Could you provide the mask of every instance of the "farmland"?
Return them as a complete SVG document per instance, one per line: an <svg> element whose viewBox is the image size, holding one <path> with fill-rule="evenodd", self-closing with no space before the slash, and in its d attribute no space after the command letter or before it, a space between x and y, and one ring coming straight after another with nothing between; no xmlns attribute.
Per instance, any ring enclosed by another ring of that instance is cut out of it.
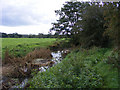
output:
<svg viewBox="0 0 120 90"><path fill-rule="evenodd" d="M108 48L102 48L94 47L90 49L89 50L81 48L71 49L71 53L70 53L59 63L56 66L52 67L44 72L40 73L42 72L35 73L37 72L33 70L31 69L32 67L29 69L27 70L32 70L31 72L33 72L31 74L28 72L27 76L32 75L33 73L33 78L30 78L27 84L29 87L27 88L37 88L41 87L48 88L73 88L98 88L117 88L119 87L118 78L118 65L115 60L117 60L118 56L118 51L114 50L116 49ZM46 48L51 45L53 45L56 41L56 39L44 38L45 39L31 38L4 38L2 39L2 43L3 55L8 48L10 54L15 56L16 57L22 57L31 52L31 57L27 56L23 58L19 58L11 59L15 62L13 63L13 62L9 65L9 69L12 70L13 67L14 71L16 72L11 75L11 76L15 75L20 77L19 68L21 64L23 69L25 63L27 62L28 63L26 67L28 68L30 63L31 64L33 65L32 61L39 53L39 57L44 57L44 60L47 61L45 58L46 57L52 52L46 49L40 49L42 48ZM37 48L41 50L37 51L34 49ZM43 65L47 65L48 61L46 64L40 64ZM15 63L16 67L12 65ZM7 76L4 71L3 74ZM3 69L7 68L6 67L5 65ZM18 70L18 71L15 71L17 68ZM11 74L8 70L7 73L8 71L10 75ZM23 60L24 61L26 62L23 63ZM31 62L28 61L31 60ZM42 82L44 83L39 83Z"/></svg>
<svg viewBox="0 0 120 90"><path fill-rule="evenodd" d="M48 47L48 46L53 44L56 40L55 38L49 39L51 38L39 38L41 39L37 38L2 38L2 55L4 59L4 54L7 49L8 49L10 54L14 55L16 57L20 57L24 56L28 53L32 51L36 48L44 48Z"/></svg>
<svg viewBox="0 0 120 90"><path fill-rule="evenodd" d="M52 26L49 30L49 34L45 35L39 32L38 35L31 34L26 36L27 35L20 35L16 33L11 34L7 34L3 33L4 38L2 40L2 58L3 62L1 67L2 71L2 79L0 79L0 83L3 87L3 89L20 88L76 88L74 89L81 88L120 88L120 38L120 16L119 18L120 12L120 1L116 2L80 2L75 0L68 2L64 3L62 8L54 11L59 17L55 22L51 22ZM52 32L55 32L53 36ZM64 40L59 39L64 38Z"/></svg>

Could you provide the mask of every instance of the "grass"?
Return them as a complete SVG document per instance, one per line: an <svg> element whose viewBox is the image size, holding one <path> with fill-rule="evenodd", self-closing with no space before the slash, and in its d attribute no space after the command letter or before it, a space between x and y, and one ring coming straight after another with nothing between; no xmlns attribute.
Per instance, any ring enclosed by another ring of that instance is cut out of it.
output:
<svg viewBox="0 0 120 90"><path fill-rule="evenodd" d="M50 39L52 38L39 38L41 39L37 38L2 38L2 57L4 58L5 51L8 49L10 54L14 55L16 57L20 57L24 56L28 53L32 51L36 48L44 48L48 47L48 46L53 44L56 40L55 38Z"/></svg>
<svg viewBox="0 0 120 90"><path fill-rule="evenodd" d="M116 67L114 67L114 69L112 64L108 64L107 61L109 61L108 56L112 56L111 55L113 51L111 49L105 48L93 48L89 50L82 49L76 50L75 50L66 57L62 62L51 68L45 72L39 73L34 76L31 80L29 80L30 87L28 88L119 88L118 79L118 71Z"/></svg>
<svg viewBox="0 0 120 90"><path fill-rule="evenodd" d="M112 49L104 48L97 48L95 47L89 50L83 49L82 48L74 50L64 59L63 58L62 62L51 68L45 72L39 73L35 75L34 76L31 80L29 80L30 87L29 88L70 88L119 88L118 79L118 71L117 67L113 67L118 64L115 63L116 58L118 58L117 52L113 52L113 50ZM3 57L4 59L4 54L7 49L9 50L9 54L13 55L16 57L22 57L26 55L28 53L32 51L34 51L35 48L47 48L48 46L53 44L56 40L57 39L43 38L40 39L36 38L2 38L2 51ZM110 62L110 64L107 63Z"/></svg>

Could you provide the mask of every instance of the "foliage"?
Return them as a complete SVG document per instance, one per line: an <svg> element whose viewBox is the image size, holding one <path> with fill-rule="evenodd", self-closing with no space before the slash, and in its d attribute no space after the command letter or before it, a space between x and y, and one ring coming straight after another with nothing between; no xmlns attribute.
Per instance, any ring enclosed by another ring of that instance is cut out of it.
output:
<svg viewBox="0 0 120 90"><path fill-rule="evenodd" d="M105 36L104 38L103 36L103 32L104 34L105 28L103 26L105 21L104 20L103 14L104 8L98 4L96 6L96 3L92 3L92 4L91 6L86 8L85 11L84 15L83 13L82 21L77 24L81 24L82 25L82 29L84 29L79 33L81 33L80 38L81 42L80 40L82 46L85 47L97 46L101 46L101 47L105 46L106 43L108 43Z"/></svg>
<svg viewBox="0 0 120 90"><path fill-rule="evenodd" d="M103 36L103 33L105 29L103 26L105 21L103 16L104 8L98 3L81 2L76 1L74 2L66 2L63 7L59 10L56 10L55 13L60 16L59 20L57 20L57 23L53 23L52 22L53 26L51 30L53 30L57 32L55 33L67 35L69 37L71 37L70 42L76 46L78 45L82 45L84 47L99 46L103 47L107 46L108 42L108 38L107 36Z"/></svg>
<svg viewBox="0 0 120 90"><path fill-rule="evenodd" d="M111 50L106 48L104 48L100 49L95 47L95 48L88 50L83 49L75 50L65 58L62 62L55 66L49 69L45 72L40 72L32 78L29 82L30 86L29 88L118 88L118 73L116 68L112 68L112 66L106 63L107 59L107 57L111 55Z"/></svg>
<svg viewBox="0 0 120 90"><path fill-rule="evenodd" d="M109 35L109 36L112 40L113 38L114 44L114 45L119 46L120 44L120 39L119 41L120 33L120 15L119 17L120 13L120 1L118 2L111 3L107 2L105 3L104 6L106 9L104 12L104 17L106 18L104 18L106 22L106 23L103 25L107 27L105 33L103 33Z"/></svg>
<svg viewBox="0 0 120 90"><path fill-rule="evenodd" d="M56 31L56 33L66 35L68 37L70 37L78 32L78 29L77 31L72 28L74 27L76 22L81 20L81 16L83 12L83 8L84 9L88 6L90 5L86 2L81 3L83 2L76 2L78 1L74 2L66 2L63 7L59 10L56 10L55 13L60 16L59 19L58 21L57 19L57 23L52 23L53 25L54 26L50 29Z"/></svg>
<svg viewBox="0 0 120 90"><path fill-rule="evenodd" d="M83 47L88 48L93 46L108 47L109 44L110 46L110 43L117 44L118 47L120 44L119 35L120 37L119 27L120 29L120 16L119 18L120 10L120 2L104 2L102 6L100 3L101 2L86 2L72 1L74 2L69 1L71 2L66 2L60 10L56 10L55 12L58 16L59 14L59 20L58 18L57 22L53 23L52 22L53 26L51 29L52 30L57 31L55 32L59 35L65 35L68 37L70 37L70 43L74 44L76 46L80 45ZM115 42L112 42L113 41Z"/></svg>
<svg viewBox="0 0 120 90"><path fill-rule="evenodd" d="M2 38L57 38L55 37L60 36L55 34L53 35L50 33L46 34L40 33L38 33L38 35L33 34L29 34L28 36L28 34L24 34L12 33L13 34L1 33L0 31L0 33L2 36ZM61 36L60 37L64 38L66 36L62 35L59 35Z"/></svg>

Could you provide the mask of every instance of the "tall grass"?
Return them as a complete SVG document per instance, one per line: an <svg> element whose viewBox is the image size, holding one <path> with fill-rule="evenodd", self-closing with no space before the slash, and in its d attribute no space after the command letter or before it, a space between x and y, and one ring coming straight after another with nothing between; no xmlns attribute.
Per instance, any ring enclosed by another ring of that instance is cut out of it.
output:
<svg viewBox="0 0 120 90"><path fill-rule="evenodd" d="M29 88L65 88L117 88L119 87L118 80L118 72L116 67L112 68L114 67L112 65L107 63L108 59L108 56L112 56L111 55L112 50L105 48L92 48L94 49L87 50L83 49L75 50L65 58L62 62L46 71L46 72L39 73L32 78L29 82L30 83L30 87Z"/></svg>

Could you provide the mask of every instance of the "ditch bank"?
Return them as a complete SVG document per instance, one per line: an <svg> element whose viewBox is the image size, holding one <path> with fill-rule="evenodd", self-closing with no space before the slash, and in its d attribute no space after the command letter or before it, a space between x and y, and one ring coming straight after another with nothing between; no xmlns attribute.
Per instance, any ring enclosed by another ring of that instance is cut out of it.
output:
<svg viewBox="0 0 120 90"><path fill-rule="evenodd" d="M0 79L0 84L2 84L3 88L3 89L18 88L25 88L29 86L28 81L28 79L32 78L37 72L41 72L45 71L51 67L57 64L58 63L60 63L63 58L64 57L70 52L69 50L65 50L61 51L52 52L49 50L44 50L40 51L36 50L37 51L34 51L30 53L26 56L26 59L22 58L24 61L25 62L20 62L21 59L16 60L16 63L15 60L14 61L13 59L14 63L10 63L10 60L8 64L4 64L2 69L3 71L3 76L1 81ZM28 57L29 55L29 59Z"/></svg>

